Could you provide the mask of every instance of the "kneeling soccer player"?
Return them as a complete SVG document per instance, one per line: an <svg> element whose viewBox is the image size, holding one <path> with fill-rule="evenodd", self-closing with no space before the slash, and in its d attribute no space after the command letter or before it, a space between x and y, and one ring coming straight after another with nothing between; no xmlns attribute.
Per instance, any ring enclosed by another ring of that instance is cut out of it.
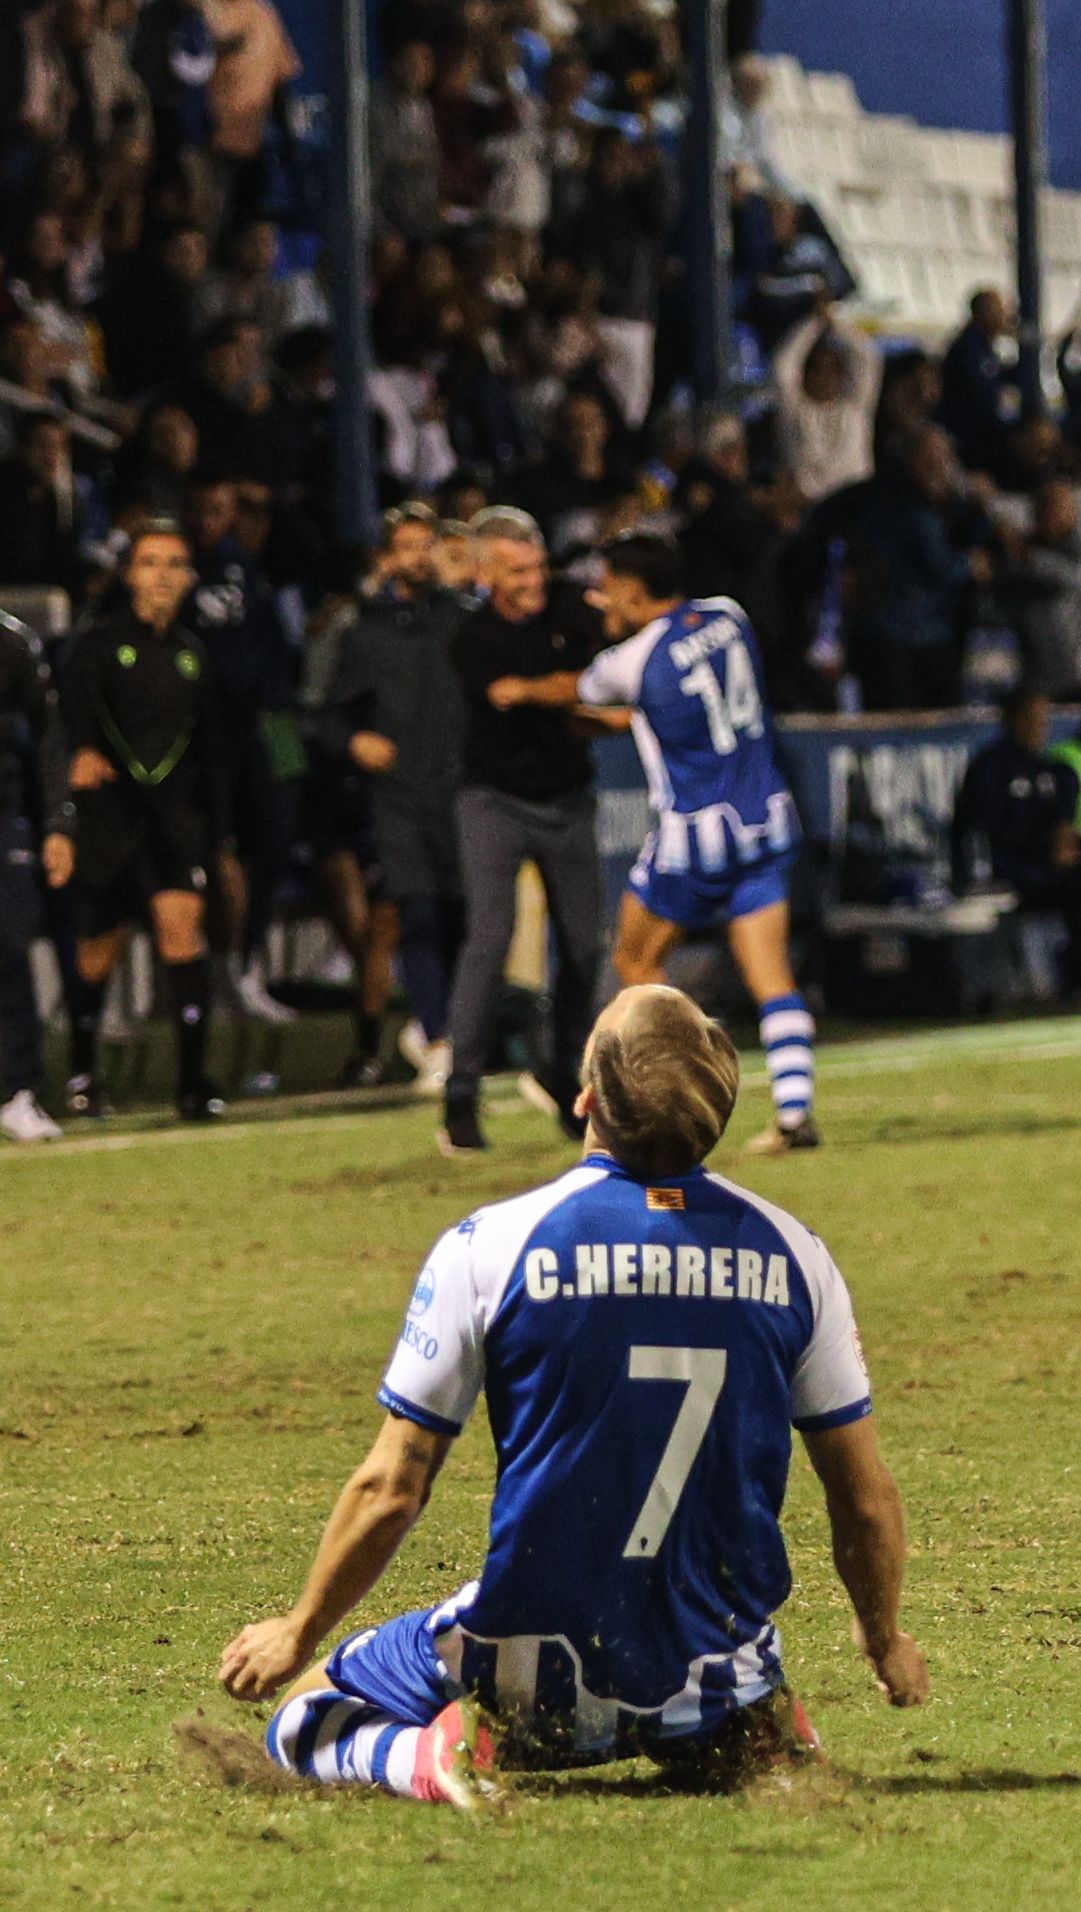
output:
<svg viewBox="0 0 1081 1912"><path fill-rule="evenodd" d="M928 1692L924 1659L897 1622L905 1543L899 1495L877 1451L867 1380L846 1285L822 1244L791 1216L703 1168L735 1104L739 1066L727 1036L678 990L650 984L625 990L602 1014L586 1048L579 1111L589 1121L583 1162L552 1184L478 1212L440 1240L418 1280L379 1398L389 1414L369 1456L347 1485L327 1527L305 1590L288 1615L245 1627L223 1653L220 1676L234 1698L264 1699L294 1679L267 1731L271 1757L300 1775L380 1786L401 1796L471 1805L496 1786L494 1743L504 1738L507 1764L588 1764L645 1752L687 1783L726 1784L759 1761L817 1747L817 1736L786 1688L774 1615L791 1585L779 1523L795 1424L825 1489L836 1561L881 1685L895 1705L918 1704ZM316 1670L296 1678L320 1642L372 1588L423 1509L445 1456L484 1388L499 1462L487 1557L479 1579L447 1601L347 1637Z"/></svg>

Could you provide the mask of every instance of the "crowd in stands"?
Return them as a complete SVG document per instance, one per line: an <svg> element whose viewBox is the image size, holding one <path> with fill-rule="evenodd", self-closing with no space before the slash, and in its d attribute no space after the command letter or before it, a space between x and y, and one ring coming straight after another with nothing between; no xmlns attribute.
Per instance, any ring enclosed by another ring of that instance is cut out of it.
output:
<svg viewBox="0 0 1081 1912"><path fill-rule="evenodd" d="M1081 695L1081 332L1060 342L1061 404L1025 413L1016 380L1013 315L999 292L982 287L944 356L911 341L878 338L853 273L815 207L772 158L768 68L755 51L755 5L729 8L732 84L724 120L733 209L732 289L738 351L731 404L703 413L691 399L692 284L686 258L688 66L676 0L385 0L379 20L371 116L374 223L368 302L376 366L369 389L383 510L420 500L435 514L441 583L466 597L475 585L468 520L497 505L531 513L559 570L588 585L603 541L632 526L666 531L680 542L690 591L740 599L758 632L779 710L946 708L972 694L970 660L991 631L1030 687L1058 702ZM336 542L333 264L290 102L301 64L271 0L9 0L0 20L0 587L55 586L69 594L77 629L114 602L131 529L168 513L189 528L199 574L191 615L219 662L223 702L241 730L257 710L265 755L234 798L250 818L248 950L302 824L301 763L333 671L334 635L387 588L380 561Z"/></svg>

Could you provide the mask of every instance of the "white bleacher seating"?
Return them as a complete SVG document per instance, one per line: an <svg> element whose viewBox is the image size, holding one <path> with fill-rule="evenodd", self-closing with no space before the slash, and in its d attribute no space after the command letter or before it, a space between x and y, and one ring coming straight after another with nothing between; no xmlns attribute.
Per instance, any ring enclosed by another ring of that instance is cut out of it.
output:
<svg viewBox="0 0 1081 1912"><path fill-rule="evenodd" d="M870 317L937 342L957 329L972 291L985 284L1009 291L1013 280L1012 146L1007 136L921 126L907 117L867 114L846 74L806 72L793 57L770 60L772 145L777 161L800 184L829 221L860 279ZM1081 301L1081 194L1048 189L1042 207L1042 247L1046 269L1046 323L1050 334L1063 330Z"/></svg>

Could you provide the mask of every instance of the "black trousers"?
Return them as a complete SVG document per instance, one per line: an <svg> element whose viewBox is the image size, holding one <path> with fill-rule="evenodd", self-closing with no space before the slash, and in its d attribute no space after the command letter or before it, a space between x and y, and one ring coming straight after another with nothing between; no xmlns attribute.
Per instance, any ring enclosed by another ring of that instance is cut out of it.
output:
<svg viewBox="0 0 1081 1912"><path fill-rule="evenodd" d="M553 1069L559 1081L571 1087L592 1020L601 949L602 923L602 883L594 829L595 798L589 789L541 802L518 799L488 787L463 789L458 800L458 819L467 917L466 938L459 956L450 1010L449 1033L454 1055L450 1094L474 1092L482 1072L494 1008L514 927L517 877L523 862L534 860L542 877L556 944L557 970L553 992Z"/></svg>
<svg viewBox="0 0 1081 1912"><path fill-rule="evenodd" d="M0 1099L5 1102L22 1089L38 1090L41 1072L41 1030L31 977L29 951L39 918L38 859L29 822L20 816L0 813Z"/></svg>

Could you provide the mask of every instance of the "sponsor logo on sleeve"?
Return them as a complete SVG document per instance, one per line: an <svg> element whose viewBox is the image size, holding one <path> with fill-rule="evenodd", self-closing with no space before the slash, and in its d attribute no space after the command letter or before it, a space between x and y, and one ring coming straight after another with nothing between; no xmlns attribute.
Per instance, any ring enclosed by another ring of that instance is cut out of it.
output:
<svg viewBox="0 0 1081 1912"><path fill-rule="evenodd" d="M408 1307L408 1315L416 1320L421 1318L428 1312L435 1298L435 1282L434 1275L430 1267L426 1266L419 1277Z"/></svg>

